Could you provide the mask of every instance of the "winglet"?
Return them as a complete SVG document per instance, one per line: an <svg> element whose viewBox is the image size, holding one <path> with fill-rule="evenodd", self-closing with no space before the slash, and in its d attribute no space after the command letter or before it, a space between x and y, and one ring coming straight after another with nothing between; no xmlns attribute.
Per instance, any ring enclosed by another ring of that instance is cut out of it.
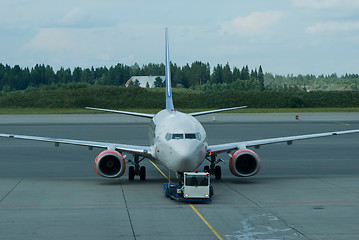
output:
<svg viewBox="0 0 359 240"><path fill-rule="evenodd" d="M169 48L168 34L168 30L166 27L165 32L165 59L166 57L165 64L165 72L166 90L166 109L172 111L174 111L174 107L172 98L171 81L170 65Z"/></svg>

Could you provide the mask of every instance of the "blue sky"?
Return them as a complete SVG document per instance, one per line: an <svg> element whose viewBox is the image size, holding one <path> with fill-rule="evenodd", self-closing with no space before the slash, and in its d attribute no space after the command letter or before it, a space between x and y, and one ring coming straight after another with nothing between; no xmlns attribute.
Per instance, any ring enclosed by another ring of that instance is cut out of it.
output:
<svg viewBox="0 0 359 240"><path fill-rule="evenodd" d="M247 64L251 69L262 65L264 71L276 74L332 74L359 73L359 0L227 0L223 1L201 0L192 1L186 0L177 1L171 0L114 0L88 1L65 0L61 1L39 0L2 0L0 11L0 63L25 67L31 67L38 63L53 66L55 70L61 68L113 66L120 62L129 65L135 64L162 63L164 59L164 28L169 27L170 48L171 60L181 66L197 60L210 63L212 67L219 63L239 67Z"/></svg>

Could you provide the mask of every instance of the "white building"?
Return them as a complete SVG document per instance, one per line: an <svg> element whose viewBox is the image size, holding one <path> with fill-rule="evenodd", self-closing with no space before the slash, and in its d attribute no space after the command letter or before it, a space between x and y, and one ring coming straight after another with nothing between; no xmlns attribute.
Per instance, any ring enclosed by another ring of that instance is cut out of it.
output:
<svg viewBox="0 0 359 240"><path fill-rule="evenodd" d="M131 82L135 83L137 79L138 83L139 81L140 87L146 88L148 84L149 88L154 88L155 86L155 82L157 77L161 78L163 83L165 80L165 76L133 76L126 82L125 86L127 87L129 86Z"/></svg>

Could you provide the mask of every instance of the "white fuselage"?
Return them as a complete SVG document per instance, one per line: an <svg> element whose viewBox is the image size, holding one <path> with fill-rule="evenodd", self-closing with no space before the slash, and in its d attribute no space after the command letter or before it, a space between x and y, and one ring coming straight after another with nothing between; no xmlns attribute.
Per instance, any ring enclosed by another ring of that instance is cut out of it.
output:
<svg viewBox="0 0 359 240"><path fill-rule="evenodd" d="M206 133L199 121L190 115L177 111L171 111L165 109L156 114L150 123L149 136L152 148L153 148L153 158L155 159L169 169L176 172L194 171L203 161L207 152Z"/></svg>

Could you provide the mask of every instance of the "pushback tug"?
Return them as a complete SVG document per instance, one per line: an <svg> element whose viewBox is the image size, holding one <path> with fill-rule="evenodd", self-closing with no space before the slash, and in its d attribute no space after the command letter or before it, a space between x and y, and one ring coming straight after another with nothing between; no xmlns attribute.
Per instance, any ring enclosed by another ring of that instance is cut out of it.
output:
<svg viewBox="0 0 359 240"><path fill-rule="evenodd" d="M177 185L173 183L164 183L163 188L163 192L165 196L169 197L174 200L182 202L209 202L212 200L213 192L213 188L210 183L210 174L207 172L201 172L195 171L197 172L183 172L183 182Z"/></svg>

